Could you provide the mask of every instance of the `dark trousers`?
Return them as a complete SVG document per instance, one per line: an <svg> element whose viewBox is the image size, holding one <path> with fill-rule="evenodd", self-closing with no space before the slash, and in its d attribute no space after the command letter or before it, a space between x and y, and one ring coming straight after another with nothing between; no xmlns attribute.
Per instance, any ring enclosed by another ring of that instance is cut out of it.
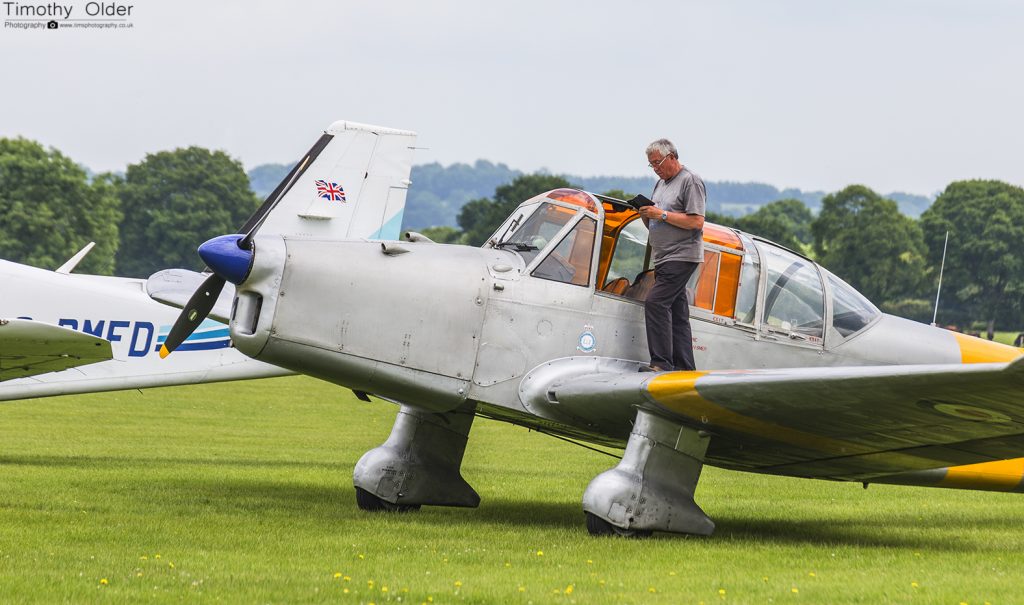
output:
<svg viewBox="0 0 1024 605"><path fill-rule="evenodd" d="M655 266L655 282L645 302L646 326L647 337L651 359L650 364L665 370L696 370L693 354L692 338L686 289L687 282L700 263L695 262L675 261L667 261Z"/></svg>

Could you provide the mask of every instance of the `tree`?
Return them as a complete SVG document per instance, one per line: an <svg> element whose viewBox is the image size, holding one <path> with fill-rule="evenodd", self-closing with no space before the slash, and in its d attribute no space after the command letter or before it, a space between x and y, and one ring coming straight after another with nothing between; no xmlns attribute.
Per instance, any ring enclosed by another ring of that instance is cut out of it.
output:
<svg viewBox="0 0 1024 605"><path fill-rule="evenodd" d="M260 198L266 198L288 174L295 164L281 164L269 163L257 166L250 170L247 174L252 191Z"/></svg>
<svg viewBox="0 0 1024 605"><path fill-rule="evenodd" d="M804 251L813 241L811 226L814 218L809 208L799 200L790 198L772 202L761 207L755 212L736 219L736 226L742 230L765 238L798 252Z"/></svg>
<svg viewBox="0 0 1024 605"><path fill-rule="evenodd" d="M706 221L735 228L770 240L797 252L808 253L812 241L811 226L814 217L809 208L798 199L786 199L775 201L760 207L756 212L739 217L711 212L706 212Z"/></svg>
<svg viewBox="0 0 1024 605"><path fill-rule="evenodd" d="M187 148L150 154L140 163L128 166L125 179L119 190L124 219L121 226L121 246L117 256L117 271L124 275L145 277L160 269L175 267L202 269L202 263L196 253L197 244L217 235L236 232L260 203L249 187L249 181L240 163L219 150L214 152L195 146Z"/></svg>
<svg viewBox="0 0 1024 605"><path fill-rule="evenodd" d="M112 187L113 177L102 175L90 183L85 170L55 149L46 150L37 142L21 138L1 138L0 146L0 258L54 270L90 241L96 241L96 247L80 264L81 271L109 275L114 269L114 257L118 244L119 204Z"/></svg>
<svg viewBox="0 0 1024 605"><path fill-rule="evenodd" d="M480 246L512 212L523 201L550 190L565 187L573 187L563 177L543 174L532 174L518 177L508 184L497 187L493 199L483 198L467 202L459 212L457 220L464 233L464 242L470 245Z"/></svg>
<svg viewBox="0 0 1024 605"><path fill-rule="evenodd" d="M1014 322L1014 328L1019 328L1022 321L1022 299L1024 295L1024 189L995 180L970 180L951 183L920 218L932 265L938 266L941 261L945 233L949 231L949 241L943 278L943 299L959 304L965 311L988 322L988 337L992 338L996 321Z"/></svg>
<svg viewBox="0 0 1024 605"><path fill-rule="evenodd" d="M853 185L823 198L821 212L811 226L814 242L813 248L818 261L852 285L877 304L920 297L926 276L925 254L926 250L920 226L913 220L901 214L896 203L881 197L869 188L859 185Z"/></svg>
<svg viewBox="0 0 1024 605"><path fill-rule="evenodd" d="M420 233L426 237L437 243L442 243L449 244L460 243L461 232L457 228L448 226L436 226L422 229Z"/></svg>
<svg viewBox="0 0 1024 605"><path fill-rule="evenodd" d="M403 218L403 229L421 230L429 226L455 226L457 215L462 206L470 200L489 195L500 185L509 183L515 178L523 174L519 171L511 169L505 164L494 164L485 160L478 160L473 164L456 163L446 167L436 163L412 166L411 173L412 185L408 191L406 209Z"/></svg>
<svg viewBox="0 0 1024 605"><path fill-rule="evenodd" d="M922 298L908 298L898 300L886 301L879 305L879 308L886 313L910 319L924 323L928 323L932 321L933 315L933 307L934 301Z"/></svg>
<svg viewBox="0 0 1024 605"><path fill-rule="evenodd" d="M739 228L738 223L738 218L728 214L723 214L708 210L705 213L705 221L716 224L729 227Z"/></svg>

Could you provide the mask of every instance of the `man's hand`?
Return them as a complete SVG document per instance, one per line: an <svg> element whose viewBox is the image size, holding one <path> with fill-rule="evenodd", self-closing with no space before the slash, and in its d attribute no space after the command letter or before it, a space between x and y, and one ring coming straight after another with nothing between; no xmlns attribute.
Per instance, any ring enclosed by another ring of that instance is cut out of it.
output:
<svg viewBox="0 0 1024 605"><path fill-rule="evenodd" d="M662 210L656 206L642 206L638 211L639 215L643 218L649 220L656 220L660 221L662 212Z"/></svg>

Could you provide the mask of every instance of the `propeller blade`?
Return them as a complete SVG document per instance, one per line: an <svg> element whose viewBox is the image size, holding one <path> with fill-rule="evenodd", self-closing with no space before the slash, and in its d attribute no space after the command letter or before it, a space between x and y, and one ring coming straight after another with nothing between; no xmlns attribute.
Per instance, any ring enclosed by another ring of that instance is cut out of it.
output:
<svg viewBox="0 0 1024 605"><path fill-rule="evenodd" d="M310 165L314 162L333 139L334 135L325 132L317 141L270 194L263 203L246 221L239 229L239 232L249 237L244 241L244 245L248 247L255 232L270 212L291 188L294 183Z"/></svg>
<svg viewBox="0 0 1024 605"><path fill-rule="evenodd" d="M284 196L291 188L295 181L305 170L311 158L311 154L307 154L293 172L291 177L285 186L280 191L272 203L266 204L256 212L258 213L251 218L246 223L252 223L252 227L246 232L243 238L238 241L238 247L245 250L251 249L252 239L265 220Z"/></svg>
<svg viewBox="0 0 1024 605"><path fill-rule="evenodd" d="M216 274L211 274L190 299L175 322L160 350L161 359L165 358L187 339L206 318L215 304L226 282L224 278Z"/></svg>

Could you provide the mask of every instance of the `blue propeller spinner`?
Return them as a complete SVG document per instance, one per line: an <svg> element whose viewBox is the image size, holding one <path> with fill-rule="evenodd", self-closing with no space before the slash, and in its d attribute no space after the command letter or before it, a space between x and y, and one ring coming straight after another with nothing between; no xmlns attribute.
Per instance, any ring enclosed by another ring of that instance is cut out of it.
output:
<svg viewBox="0 0 1024 605"><path fill-rule="evenodd" d="M254 256L251 246L247 248L240 247L239 242L246 236L239 234L217 236L202 244L198 249L199 256L213 272L228 281L236 285L243 283L247 277L252 267Z"/></svg>

